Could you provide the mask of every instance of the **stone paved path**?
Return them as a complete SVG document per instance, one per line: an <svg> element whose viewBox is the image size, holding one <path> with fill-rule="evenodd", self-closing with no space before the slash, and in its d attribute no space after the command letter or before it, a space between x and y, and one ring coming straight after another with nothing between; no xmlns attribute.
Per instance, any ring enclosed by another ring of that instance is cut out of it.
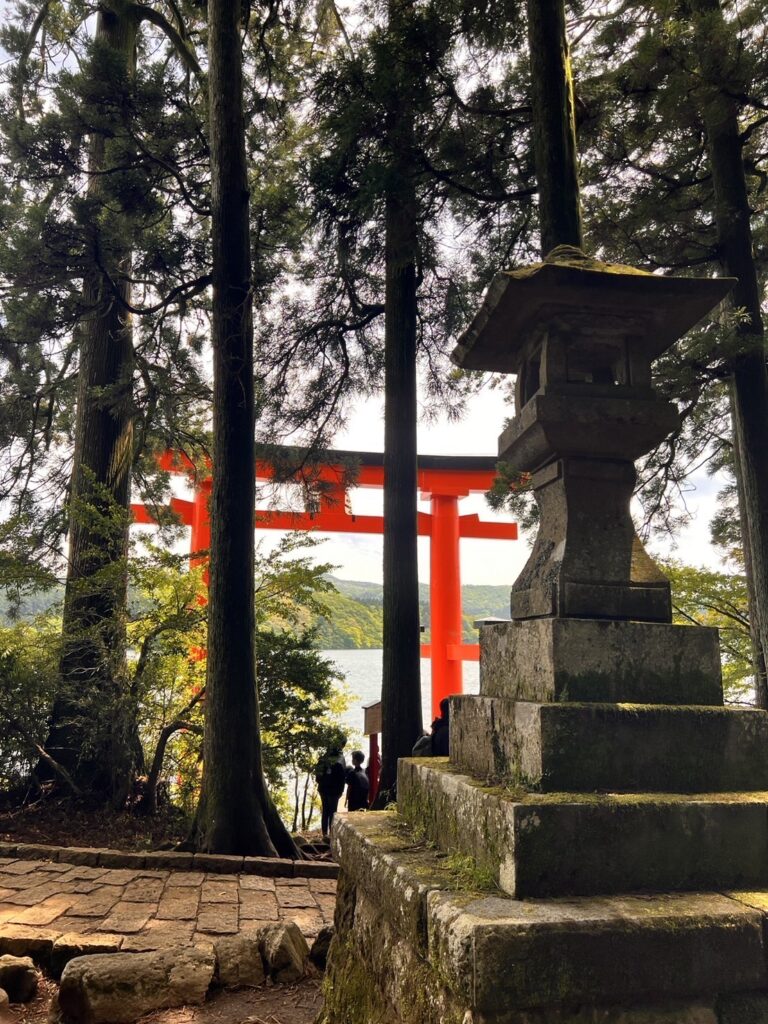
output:
<svg viewBox="0 0 768 1024"><path fill-rule="evenodd" d="M336 884L332 878L272 878L249 874L211 874L199 871L122 869L81 866L37 860L3 859L0 863L0 952L21 931L40 930L40 935L83 935L114 939L123 951L143 951L255 930L259 925L285 920L295 921L309 941L333 918Z"/></svg>

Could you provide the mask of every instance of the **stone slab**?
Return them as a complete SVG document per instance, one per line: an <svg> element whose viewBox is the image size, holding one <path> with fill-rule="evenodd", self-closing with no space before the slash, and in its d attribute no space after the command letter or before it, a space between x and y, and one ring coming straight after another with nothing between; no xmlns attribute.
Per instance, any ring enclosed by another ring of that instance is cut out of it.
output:
<svg viewBox="0 0 768 1024"><path fill-rule="evenodd" d="M449 883L441 866L440 859L434 850L414 850L411 837L398 828L395 817L387 812L361 813L334 817L331 836L332 849L341 869L340 878L345 874L370 897L374 904L381 907L386 916L390 916L398 933L417 943L426 940L426 894Z"/></svg>
<svg viewBox="0 0 768 1024"><path fill-rule="evenodd" d="M240 903L239 912L241 921L251 920L266 921L277 921L279 917L277 899L273 893L248 890L240 892Z"/></svg>
<svg viewBox="0 0 768 1024"><path fill-rule="evenodd" d="M407 820L415 823L438 848L472 857L480 870L490 873L505 892L518 897L608 894L637 891L681 891L768 886L768 793L678 795L674 794L548 794L488 787L450 767L446 759L401 759L398 778L398 808Z"/></svg>
<svg viewBox="0 0 768 1024"><path fill-rule="evenodd" d="M201 891L201 901L204 903L237 903L238 899L238 884L236 879L209 879L203 883Z"/></svg>
<svg viewBox="0 0 768 1024"><path fill-rule="evenodd" d="M18 859L2 864L2 870L4 874L13 875L26 875L39 869L39 864L32 860L26 860Z"/></svg>
<svg viewBox="0 0 768 1024"><path fill-rule="evenodd" d="M114 850L104 850L99 853L98 863L100 867L119 869L141 869L145 867L146 854L142 853L130 852Z"/></svg>
<svg viewBox="0 0 768 1024"><path fill-rule="evenodd" d="M94 930L128 935L141 931L153 915L153 908L146 904L136 903L118 902L112 909L109 915Z"/></svg>
<svg viewBox="0 0 768 1024"><path fill-rule="evenodd" d="M439 859L423 840L406 846L390 815L370 812L362 822L346 820L333 828L333 846L341 865L337 930L329 961L330 984L341 991L346 983L360 1009L330 1005L329 1024L366 1022L363 1000L375 987L389 999L389 1014L379 1019L425 1023L474 1021L489 1024L714 1024L714 997L764 992L768 985L764 938L765 912L720 893L617 896L538 900L519 900L458 886L447 859ZM417 902L424 906L427 933L397 927ZM444 992L449 1013L425 1004L420 994L434 983ZM355 976L355 963L363 963L369 986ZM672 1014L675 1000L683 1000L679 1019ZM664 1015L656 1019L653 1008L664 1006ZM563 1012L554 1008L566 1001Z"/></svg>
<svg viewBox="0 0 768 1024"><path fill-rule="evenodd" d="M748 709L660 705L576 703L545 704L499 698L466 696L453 698L451 709L451 762L478 776L518 782L547 791L592 792L712 792L768 790L768 712Z"/></svg>
<svg viewBox="0 0 768 1024"><path fill-rule="evenodd" d="M216 935L236 934L239 929L239 922L238 905L217 903L213 904L201 904L196 919L196 927L198 932Z"/></svg>
<svg viewBox="0 0 768 1024"><path fill-rule="evenodd" d="M98 867L99 857L102 851L97 848L84 848L70 847L59 851L59 861L68 863L74 866Z"/></svg>
<svg viewBox="0 0 768 1024"><path fill-rule="evenodd" d="M53 977L59 979L64 968L69 961L79 956L101 953L113 953L119 951L123 940L121 936L111 935L86 936L77 933L60 935L54 942L51 953L50 970Z"/></svg>
<svg viewBox="0 0 768 1024"><path fill-rule="evenodd" d="M181 950L135 953L96 954L72 959L63 971L57 999L51 1010L63 1024L104 1024L127 1024L154 1010L203 1002L214 973L215 963L213 951L189 947Z"/></svg>
<svg viewBox="0 0 768 1024"><path fill-rule="evenodd" d="M574 1004L689 997L764 988L767 982L762 917L719 894L625 896L600 899L524 901L487 897L469 902L453 894L435 893L428 897L429 955L442 965L479 1009L492 1010L505 1005L521 1009L567 1002Z"/></svg>
<svg viewBox="0 0 768 1024"><path fill-rule="evenodd" d="M17 845L16 854L19 858L31 860L45 860L56 861L58 856L58 849L41 844L34 844L26 843Z"/></svg>
<svg viewBox="0 0 768 1024"><path fill-rule="evenodd" d="M49 964L53 944L61 932L50 929L38 928L8 924L3 924L0 928L0 955L7 954L18 956L31 956L36 963L44 965Z"/></svg>
<svg viewBox="0 0 768 1024"><path fill-rule="evenodd" d="M242 856L207 854L195 854L193 858L193 866L195 870L210 872L230 874L235 874L243 871L243 862L244 858Z"/></svg>
<svg viewBox="0 0 768 1024"><path fill-rule="evenodd" d="M154 869L191 870L193 861L193 854L189 853L172 851L158 851L145 854L145 867Z"/></svg>
<svg viewBox="0 0 768 1024"><path fill-rule="evenodd" d="M330 861L293 861L294 869L294 877L300 878L336 879L338 876L338 866Z"/></svg>
<svg viewBox="0 0 768 1024"><path fill-rule="evenodd" d="M248 874L261 875L267 877L292 877L294 873L294 866L297 862L281 858L257 857L251 857L245 856L243 860L242 872Z"/></svg>
<svg viewBox="0 0 768 1024"><path fill-rule="evenodd" d="M540 702L567 701L627 702L653 704L722 705L722 678L717 630L705 627L589 619L541 619L492 623L480 627L480 691L483 696Z"/></svg>

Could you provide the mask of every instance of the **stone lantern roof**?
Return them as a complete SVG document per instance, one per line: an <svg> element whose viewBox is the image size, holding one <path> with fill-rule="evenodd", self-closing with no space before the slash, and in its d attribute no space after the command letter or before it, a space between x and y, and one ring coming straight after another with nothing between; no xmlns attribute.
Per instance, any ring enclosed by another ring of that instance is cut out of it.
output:
<svg viewBox="0 0 768 1024"><path fill-rule="evenodd" d="M522 268L495 274L481 306L451 355L454 362L464 369L478 369L517 374L528 353L532 338L545 332L554 322L563 330L582 330L589 325L596 327L621 317L622 333L631 332L634 346L649 362L659 356L724 298L735 282L729 278L699 279L661 276L621 264L608 263L586 256L579 248L558 245L543 261Z"/></svg>

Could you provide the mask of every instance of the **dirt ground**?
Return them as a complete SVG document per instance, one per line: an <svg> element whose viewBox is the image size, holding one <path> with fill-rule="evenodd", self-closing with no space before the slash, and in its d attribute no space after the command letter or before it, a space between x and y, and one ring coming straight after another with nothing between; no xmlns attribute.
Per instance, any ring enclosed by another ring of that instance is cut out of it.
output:
<svg viewBox="0 0 768 1024"><path fill-rule="evenodd" d="M237 991L221 991L212 995L203 1006L178 1008L160 1011L141 1018L140 1024L314 1024L322 1008L322 998L319 978L308 978L295 985L267 985L258 989L245 989ZM50 1001L56 989L55 983L44 980L34 1001L28 1004L12 1006L7 1017L0 1017L3 1024L47 1024Z"/></svg>
<svg viewBox="0 0 768 1024"><path fill-rule="evenodd" d="M171 808L165 808L155 817L148 817L126 811L117 812L109 809L93 809L79 807L70 800L51 799L11 809L0 807L0 841L117 849L128 851L143 851L151 849L168 848L185 839L188 832L188 821L183 814Z"/></svg>
<svg viewBox="0 0 768 1024"><path fill-rule="evenodd" d="M17 842L63 846L117 849L124 851L142 851L169 849L184 841L189 833L189 819L179 810L172 807L162 807L156 816L148 817L128 810L116 811L106 808L95 809L81 806L69 799L52 799L42 800L19 807L8 807L6 794L0 793L0 842ZM318 859L328 859L327 843L323 843L320 829L298 834L303 839L315 847L305 847L305 852Z"/></svg>

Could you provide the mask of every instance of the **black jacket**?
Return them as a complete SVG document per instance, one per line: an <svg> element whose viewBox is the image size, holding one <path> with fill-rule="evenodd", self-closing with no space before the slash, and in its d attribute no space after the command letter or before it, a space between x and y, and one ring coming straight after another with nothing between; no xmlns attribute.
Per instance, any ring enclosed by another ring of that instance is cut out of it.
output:
<svg viewBox="0 0 768 1024"><path fill-rule="evenodd" d="M333 756L324 755L316 767L315 776L321 797L339 797L343 794L345 785L346 765L343 755Z"/></svg>

